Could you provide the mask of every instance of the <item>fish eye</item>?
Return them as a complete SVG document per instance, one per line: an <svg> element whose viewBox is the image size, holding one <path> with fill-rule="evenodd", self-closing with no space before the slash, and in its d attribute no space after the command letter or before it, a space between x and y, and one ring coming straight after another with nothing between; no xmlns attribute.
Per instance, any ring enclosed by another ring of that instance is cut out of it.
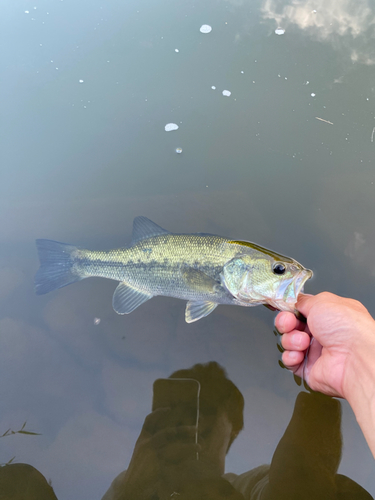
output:
<svg viewBox="0 0 375 500"><path fill-rule="evenodd" d="M286 269L285 265L281 263L277 263L273 266L273 270L274 274L281 275L283 275L285 273Z"/></svg>

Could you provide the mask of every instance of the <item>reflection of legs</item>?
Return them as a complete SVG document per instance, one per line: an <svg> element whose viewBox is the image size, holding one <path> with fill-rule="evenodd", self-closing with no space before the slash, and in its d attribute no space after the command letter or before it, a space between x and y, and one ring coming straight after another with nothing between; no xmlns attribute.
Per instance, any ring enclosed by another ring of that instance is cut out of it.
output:
<svg viewBox="0 0 375 500"><path fill-rule="evenodd" d="M332 500L337 498L335 477L340 462L342 445L340 426L341 422L341 407L340 402L319 393L306 393L302 392L297 397L293 414L290 422L274 453L269 474L270 498L293 500L317 499Z"/></svg>
<svg viewBox="0 0 375 500"><path fill-rule="evenodd" d="M52 488L47 482L44 476L36 469L30 465L21 463L19 464L11 464L0 467L0 498L4 498L6 500L57 500Z"/></svg>

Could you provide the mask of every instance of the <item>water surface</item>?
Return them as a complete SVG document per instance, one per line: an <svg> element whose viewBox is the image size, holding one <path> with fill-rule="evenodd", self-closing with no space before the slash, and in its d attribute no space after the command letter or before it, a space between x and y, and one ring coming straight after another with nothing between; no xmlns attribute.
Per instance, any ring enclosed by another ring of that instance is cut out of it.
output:
<svg viewBox="0 0 375 500"><path fill-rule="evenodd" d="M99 250L129 243L133 218L143 214L173 232L207 232L255 242L292 257L314 271L314 279L305 286L310 294L325 290L359 299L375 315L374 290L375 211L374 130L375 125L374 48L374 11L367 0L292 2L287 0L231 1L220 0L188 1L45 1L5 2L2 7L4 51L1 84L1 149L2 153L0 279L1 318L0 355L0 435L11 427L15 431L23 426L41 436L14 435L0 439L0 460L30 463L51 481L59 500L100 499L115 476L126 468L145 417L151 411L152 381L195 363L214 360L222 364L245 397L245 429L233 445L227 458L226 471L241 473L269 461L288 424L300 389L289 372L280 368L277 341L272 333L274 314L262 307L253 309L219 306L211 316L191 325L184 323L184 302L167 298L154 298L128 316L116 316L110 302L116 283L99 279L86 280L43 297L33 295L33 277L38 267L34 238L49 238ZM374 495L373 459L349 406L343 401L343 453L339 472L352 478ZM178 130L164 131L168 123L178 124ZM209 33L200 32L202 24L213 27Z"/></svg>

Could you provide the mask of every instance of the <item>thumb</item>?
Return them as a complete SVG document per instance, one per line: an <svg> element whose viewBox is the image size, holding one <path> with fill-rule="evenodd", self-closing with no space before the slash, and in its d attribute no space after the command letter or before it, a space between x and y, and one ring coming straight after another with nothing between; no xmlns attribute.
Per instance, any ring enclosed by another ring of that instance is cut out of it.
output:
<svg viewBox="0 0 375 500"><path fill-rule="evenodd" d="M304 294L300 293L297 300L296 306L295 306L297 310L307 318L310 311L316 301L316 296L308 294Z"/></svg>

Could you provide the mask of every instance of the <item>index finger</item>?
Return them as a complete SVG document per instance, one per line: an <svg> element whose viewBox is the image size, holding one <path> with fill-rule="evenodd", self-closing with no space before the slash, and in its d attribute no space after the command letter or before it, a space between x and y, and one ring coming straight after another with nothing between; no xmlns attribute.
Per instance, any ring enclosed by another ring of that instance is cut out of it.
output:
<svg viewBox="0 0 375 500"><path fill-rule="evenodd" d="M296 330L305 331L306 326L305 322L301 321L291 312L283 311L278 314L275 319L275 325L277 329L281 334L290 332Z"/></svg>

